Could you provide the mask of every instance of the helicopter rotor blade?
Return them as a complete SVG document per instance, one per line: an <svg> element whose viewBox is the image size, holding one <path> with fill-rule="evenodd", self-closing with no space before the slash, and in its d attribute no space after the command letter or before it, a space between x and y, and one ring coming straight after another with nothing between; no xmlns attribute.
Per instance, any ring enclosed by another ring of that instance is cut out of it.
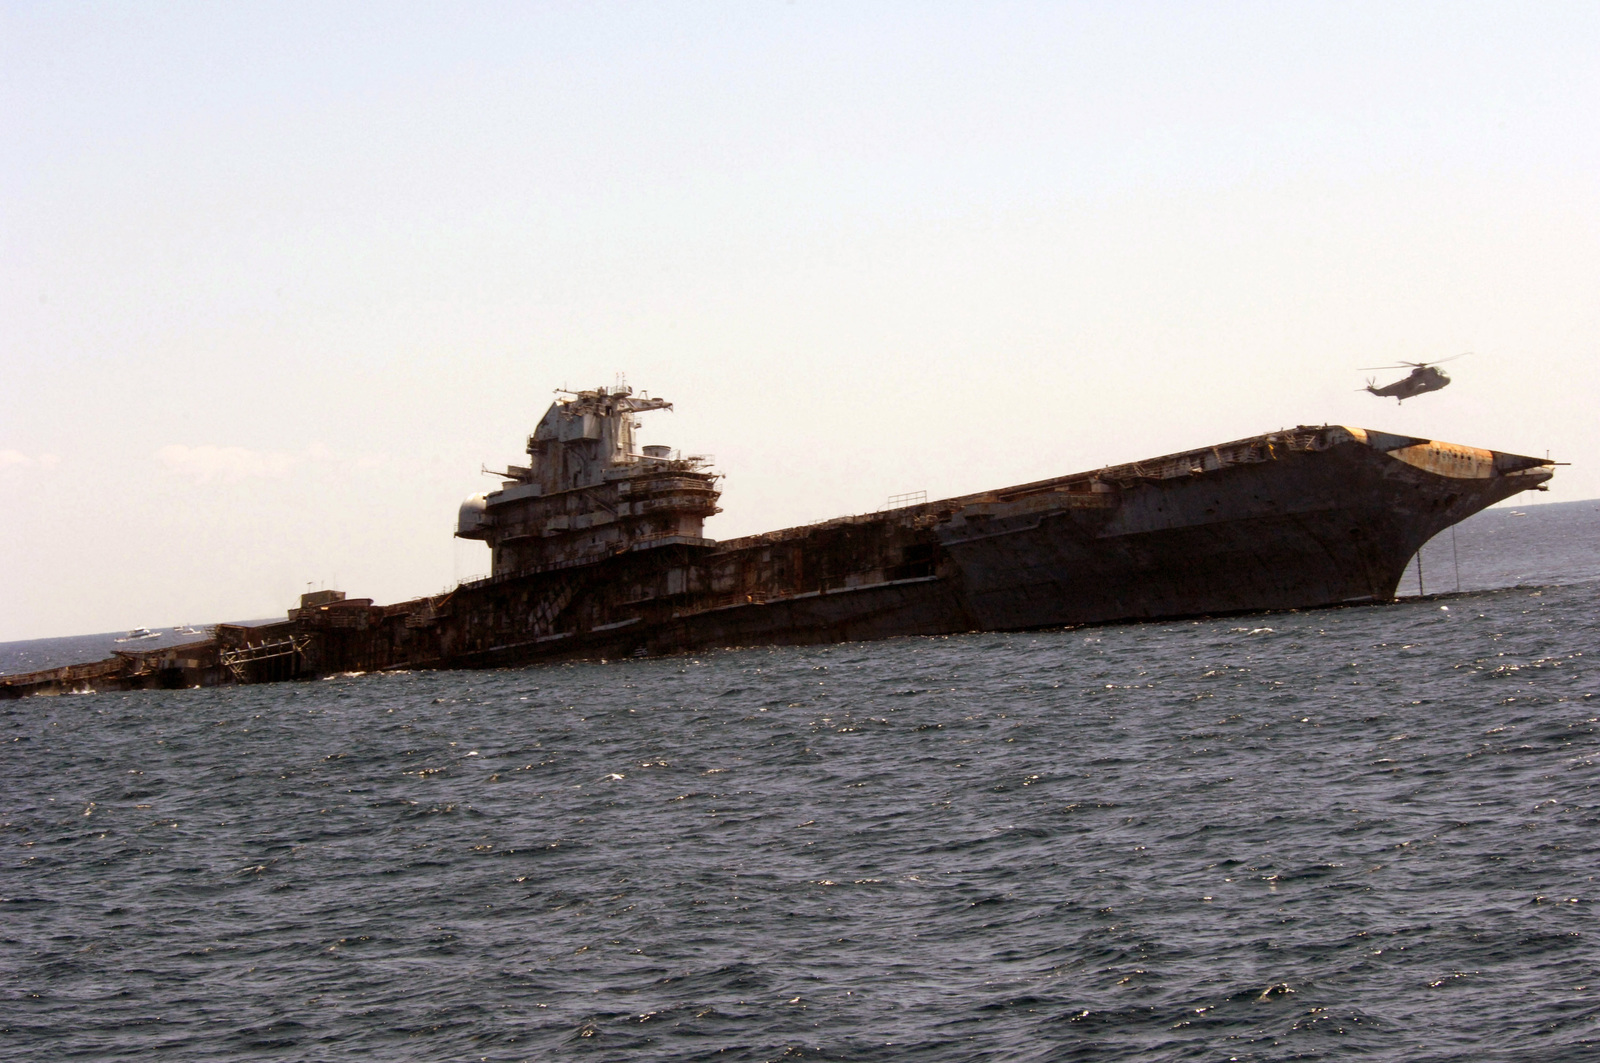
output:
<svg viewBox="0 0 1600 1063"><path fill-rule="evenodd" d="M1401 365L1419 368L1425 368L1445 363L1463 357L1473 352L1465 352L1457 355L1431 361L1421 362L1402 362Z"/></svg>

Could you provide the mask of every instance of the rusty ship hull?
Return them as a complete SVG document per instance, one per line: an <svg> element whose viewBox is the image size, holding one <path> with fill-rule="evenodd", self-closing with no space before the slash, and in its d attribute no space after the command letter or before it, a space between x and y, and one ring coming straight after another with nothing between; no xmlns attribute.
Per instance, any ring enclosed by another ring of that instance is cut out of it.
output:
<svg viewBox="0 0 1600 1063"><path fill-rule="evenodd" d="M530 439L530 452L546 473L513 467L502 491L468 500L457 534L489 540L497 573L440 595L383 607L330 592L307 596L283 623L253 628L225 628L181 665L147 666L136 685L210 685L384 669L500 667L566 659L647 656L721 647L817 643L1188 617L1392 600L1411 557L1437 532L1520 491L1545 488L1552 461L1337 425L1282 431L1146 461L722 542L700 536L699 521L715 511L714 476L689 458L605 465L600 475L551 458L555 443ZM0 695L32 692L12 677L0 680ZM613 446L598 428L569 425L601 442Z"/></svg>
<svg viewBox="0 0 1600 1063"><path fill-rule="evenodd" d="M547 660L655 655L715 647L816 643L1183 617L1392 600L1410 558L1431 536L1479 510L1549 479L1549 461L1331 425L1272 434L1144 462L723 542L682 540L622 551L589 564L491 578L395 615L371 614L368 628L324 629L319 667L329 671L411 666L491 668Z"/></svg>

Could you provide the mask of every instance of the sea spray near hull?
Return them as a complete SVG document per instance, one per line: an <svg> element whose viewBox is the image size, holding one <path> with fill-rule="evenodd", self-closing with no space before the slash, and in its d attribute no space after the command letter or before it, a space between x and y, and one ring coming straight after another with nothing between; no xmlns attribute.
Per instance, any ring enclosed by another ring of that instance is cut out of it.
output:
<svg viewBox="0 0 1600 1063"><path fill-rule="evenodd" d="M278 680L377 669L497 667L546 660L654 655L733 645L800 644L1313 607L1391 599L1410 557L1439 530L1551 477L1551 461L1342 426L1302 427L1121 466L728 541L704 539L700 522L717 511L716 477L705 459L672 457L664 447L633 451L631 417L645 410L671 407L658 399L634 399L629 389L599 389L553 405L529 443L530 466L509 468L503 489L464 503L457 535L489 542L495 575L441 595L383 607L328 591L306 596L285 622L250 628L220 626L214 640L174 650L119 654L126 666L0 679L0 695Z"/></svg>

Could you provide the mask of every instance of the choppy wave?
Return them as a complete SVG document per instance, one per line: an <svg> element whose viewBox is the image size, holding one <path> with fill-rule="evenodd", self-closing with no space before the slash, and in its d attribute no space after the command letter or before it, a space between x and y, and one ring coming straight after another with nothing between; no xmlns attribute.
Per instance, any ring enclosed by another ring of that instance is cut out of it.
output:
<svg viewBox="0 0 1600 1063"><path fill-rule="evenodd" d="M5 862L0 874L2 1042L14 1058L552 1059L1142 1060L1327 1058L1560 1059L1594 1051L1600 1010L1594 875L1600 865L1594 585L1488 591L1390 606L1012 635L989 634L494 672L351 676L282 686L23 700L3 707Z"/></svg>

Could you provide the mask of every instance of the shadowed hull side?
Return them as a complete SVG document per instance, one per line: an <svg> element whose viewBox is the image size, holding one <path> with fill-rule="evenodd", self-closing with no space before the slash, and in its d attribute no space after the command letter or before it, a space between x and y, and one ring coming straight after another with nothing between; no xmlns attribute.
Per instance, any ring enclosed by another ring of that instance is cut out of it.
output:
<svg viewBox="0 0 1600 1063"><path fill-rule="evenodd" d="M971 630L974 626L955 594L953 585L934 576L874 586L806 593L787 599L730 605L712 605L686 615L580 632L549 634L503 630L501 640L481 648L464 647L447 632L436 665L444 667L502 667L551 660L660 655L706 648L745 645L797 645L881 639L905 635L932 635ZM467 618L480 611L469 598L456 605L456 617Z"/></svg>
<svg viewBox="0 0 1600 1063"><path fill-rule="evenodd" d="M1440 530L1529 486L1513 476L1465 480L1438 475L1392 459L1361 444L1348 443L1331 452L1295 454L1269 464L1227 468L1188 480L1142 485L1124 491L1120 507L1109 513L1075 510L992 523L985 534L963 537L950 532L942 543L961 575L964 605L979 628L1000 629L1319 606L1391 599L1412 555Z"/></svg>
<svg viewBox="0 0 1600 1063"><path fill-rule="evenodd" d="M1024 494L1020 500L959 500L851 525L849 542L836 541L841 529L827 529L696 554L596 567L585 591L555 593L539 586L572 576L533 576L518 602L486 610L464 594L453 605L457 626L487 612L504 618L541 615L531 603L545 595L567 602L554 625L571 624L568 631L517 639L514 620L494 649L444 655L443 664L468 667L552 659L672 653L719 646L801 644L1221 614L1390 600L1415 550L1442 529L1537 482L1546 473L1463 477L1439 475L1352 440L1320 450L1291 451L1269 460L1224 466L1187 477L1123 479L1115 493L1092 496ZM618 585L648 581L641 564L682 576L683 587L752 589L740 602L709 590L679 594L653 603L606 600ZM857 586L781 585L774 572L849 575L863 576ZM921 557L928 575L882 580L907 556Z"/></svg>

